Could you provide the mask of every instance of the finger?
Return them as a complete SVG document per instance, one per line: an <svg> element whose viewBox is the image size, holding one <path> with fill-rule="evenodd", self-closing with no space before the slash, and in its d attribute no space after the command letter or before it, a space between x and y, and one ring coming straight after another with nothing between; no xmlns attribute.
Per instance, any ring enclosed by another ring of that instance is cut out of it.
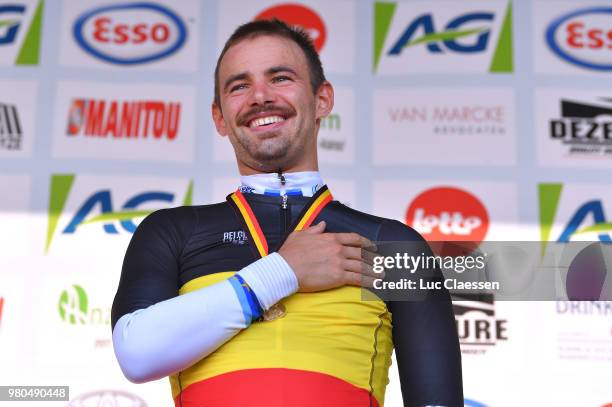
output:
<svg viewBox="0 0 612 407"><path fill-rule="evenodd" d="M343 246L341 250L341 254L345 259L362 260L362 252L361 254L362 249L360 248L348 246Z"/></svg>
<svg viewBox="0 0 612 407"><path fill-rule="evenodd" d="M349 259L345 259L343 263L343 267L346 272L351 272L360 274L363 276L367 276L377 278L381 278L381 279L385 277L385 273L383 272L378 273L374 271L372 266L361 261Z"/></svg>
<svg viewBox="0 0 612 407"><path fill-rule="evenodd" d="M372 265L374 265L375 260L374 259L379 256L379 255L375 253L368 250L362 249L361 250L361 259L366 263Z"/></svg>
<svg viewBox="0 0 612 407"><path fill-rule="evenodd" d="M325 229L326 225L325 221L320 221L320 222L313 226L311 226L304 230L307 233L312 234L316 234L323 233Z"/></svg>
<svg viewBox="0 0 612 407"><path fill-rule="evenodd" d="M346 246L358 247L363 248L371 248L375 247L374 243L368 239L356 233L335 233L336 237L338 241L342 244Z"/></svg>
<svg viewBox="0 0 612 407"><path fill-rule="evenodd" d="M364 276L358 273L346 272L345 275L345 284L348 285L363 287L367 287L372 288L374 285L375 278L367 276Z"/></svg>

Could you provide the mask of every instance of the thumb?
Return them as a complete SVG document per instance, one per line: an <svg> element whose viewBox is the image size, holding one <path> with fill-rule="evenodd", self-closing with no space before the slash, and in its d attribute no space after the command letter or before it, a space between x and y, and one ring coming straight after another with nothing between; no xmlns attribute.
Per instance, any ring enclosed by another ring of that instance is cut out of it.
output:
<svg viewBox="0 0 612 407"><path fill-rule="evenodd" d="M313 226L308 227L305 231L307 233L311 234L315 234L322 233L325 229L326 225L325 221L320 221L320 222Z"/></svg>

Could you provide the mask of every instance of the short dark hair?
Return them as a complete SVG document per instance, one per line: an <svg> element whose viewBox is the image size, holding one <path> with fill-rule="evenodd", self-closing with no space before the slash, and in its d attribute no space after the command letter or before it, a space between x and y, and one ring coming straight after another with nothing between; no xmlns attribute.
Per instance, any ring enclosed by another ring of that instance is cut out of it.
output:
<svg viewBox="0 0 612 407"><path fill-rule="evenodd" d="M302 50L307 60L310 76L310 80L313 92L316 92L326 79L319 56L308 34L301 27L291 27L284 22L277 19L270 20L261 20L249 22L238 27L226 42L217 61L214 76L215 85L214 102L220 107L219 68L222 59L230 47L245 39L250 39L265 35L272 36L277 36L294 41Z"/></svg>

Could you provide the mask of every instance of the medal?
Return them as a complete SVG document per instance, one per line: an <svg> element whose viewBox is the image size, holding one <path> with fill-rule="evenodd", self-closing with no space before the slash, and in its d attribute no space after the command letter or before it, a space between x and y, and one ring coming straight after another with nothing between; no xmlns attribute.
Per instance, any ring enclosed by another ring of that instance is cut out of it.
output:
<svg viewBox="0 0 612 407"><path fill-rule="evenodd" d="M249 204L239 189L237 191L227 196L227 201L234 209L236 215L241 222L248 236L247 240L252 249L257 259L265 256L269 254L269 249L268 244L257 219ZM278 248L280 248L289 234L293 231L298 230L302 230L310 226L321 211L333 198L327 186L323 186L313 195L300 214L279 243ZM263 313L263 321L273 321L286 315L286 307L280 302L271 307Z"/></svg>
<svg viewBox="0 0 612 407"><path fill-rule="evenodd" d="M286 314L286 309L284 305L280 302L278 302L271 307L266 311L263 314L263 321L272 321L285 316Z"/></svg>

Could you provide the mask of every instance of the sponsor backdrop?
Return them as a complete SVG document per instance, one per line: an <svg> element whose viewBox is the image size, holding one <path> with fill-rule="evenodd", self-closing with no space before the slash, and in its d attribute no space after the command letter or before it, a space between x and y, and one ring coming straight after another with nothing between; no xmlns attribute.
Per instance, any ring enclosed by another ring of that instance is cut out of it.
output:
<svg viewBox="0 0 612 407"><path fill-rule="evenodd" d="M226 38L237 25L254 19L277 17L305 28L312 37L337 94L334 112L322 122L318 141L322 173L338 199L355 208L406 222L431 240L591 240L610 241L612 206L612 0L404 0L392 1L322 0L281 2L266 0L150 0L0 0L0 365L0 384L70 385L71 405L172 405L167 379L136 386L123 378L112 351L109 313L126 247L138 223L149 213L160 208L217 202L237 186L238 176L229 142L216 134L210 115L215 60ZM463 357L466 406L602 406L612 403L612 302L501 302L491 296L458 300L454 304ZM387 406L402 406L395 365L387 392Z"/></svg>

